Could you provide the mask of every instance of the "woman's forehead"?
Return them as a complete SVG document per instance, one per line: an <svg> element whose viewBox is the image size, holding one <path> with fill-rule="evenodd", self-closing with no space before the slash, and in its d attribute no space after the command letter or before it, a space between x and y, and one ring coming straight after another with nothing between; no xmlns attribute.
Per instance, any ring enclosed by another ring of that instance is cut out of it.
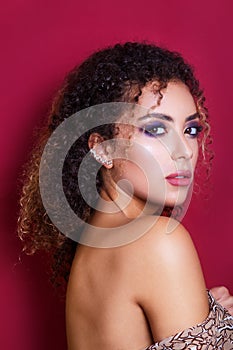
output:
<svg viewBox="0 0 233 350"><path fill-rule="evenodd" d="M188 88L184 83L180 82L169 82L166 87L156 91L153 84L146 86L142 89L142 93L139 99L138 104L141 106L157 113L163 113L172 116L177 114L186 116L194 114L197 110L195 102Z"/></svg>

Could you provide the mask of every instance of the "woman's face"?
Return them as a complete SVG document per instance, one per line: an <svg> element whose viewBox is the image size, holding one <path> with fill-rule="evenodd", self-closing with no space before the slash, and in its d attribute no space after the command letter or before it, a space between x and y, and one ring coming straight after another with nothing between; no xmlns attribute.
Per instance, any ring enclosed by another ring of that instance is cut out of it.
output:
<svg viewBox="0 0 233 350"><path fill-rule="evenodd" d="M145 114L139 113L135 121L137 125L130 139L131 144L127 149L127 159L114 161L114 168L112 169L114 181L125 180L118 183L121 188L129 192L132 188L126 185L130 182L133 188L133 198L145 202L149 202L159 206L170 206L181 205L185 200L192 184L194 171L198 156L198 143L197 139L201 129L199 118L194 100L187 86L180 82L169 82L166 89L161 91L163 96L158 106L158 96L152 91L152 84L143 88L138 104L145 109ZM125 128L121 125L118 138L123 136Z"/></svg>

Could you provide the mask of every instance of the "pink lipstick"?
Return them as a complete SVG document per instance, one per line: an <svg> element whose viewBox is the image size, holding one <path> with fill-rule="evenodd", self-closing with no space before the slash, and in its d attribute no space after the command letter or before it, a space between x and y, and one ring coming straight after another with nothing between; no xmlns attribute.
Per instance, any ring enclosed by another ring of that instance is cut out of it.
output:
<svg viewBox="0 0 233 350"><path fill-rule="evenodd" d="M166 177L166 179L171 185L176 186L186 186L190 185L191 181L192 175L191 171L187 170L188 171L184 170L186 171L179 171L175 173L171 174Z"/></svg>

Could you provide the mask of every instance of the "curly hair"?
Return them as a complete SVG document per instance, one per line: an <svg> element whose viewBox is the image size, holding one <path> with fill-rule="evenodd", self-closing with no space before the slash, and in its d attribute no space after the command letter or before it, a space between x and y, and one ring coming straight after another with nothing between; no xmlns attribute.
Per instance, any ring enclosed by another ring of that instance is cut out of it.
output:
<svg viewBox="0 0 233 350"><path fill-rule="evenodd" d="M51 110L45 125L41 128L35 144L29 157L29 161L24 165L20 180L21 184L20 205L18 220L18 234L24 245L24 251L28 254L32 254L39 250L46 250L52 259L52 281L56 286L65 285L68 280L69 274L77 243L62 234L49 218L42 203L39 187L39 172L40 160L46 143L53 132L64 120L79 111L91 106L108 102L126 102L137 103L143 87L148 83L153 82L159 83L158 92L171 81L180 81L187 85L195 101L204 130L203 135L199 141L200 147L199 164L203 164L203 158L207 164L211 158L207 147L211 140L209 133L210 129L204 95L194 74L193 68L184 60L180 54L152 44L132 42L127 42L95 52L79 66L75 67L67 76L62 87L55 98L52 105ZM69 151L64 163L63 172L63 186L68 201L73 210L83 221L87 221L93 210L84 200L77 185L77 173L83 158L89 151L88 140L91 133L96 130L107 139L111 139L114 135L115 129L114 124L101 125L95 130L90 130L82 135L73 145ZM96 177L96 187L99 192L102 185L101 171ZM172 208L164 208L163 215L169 216Z"/></svg>

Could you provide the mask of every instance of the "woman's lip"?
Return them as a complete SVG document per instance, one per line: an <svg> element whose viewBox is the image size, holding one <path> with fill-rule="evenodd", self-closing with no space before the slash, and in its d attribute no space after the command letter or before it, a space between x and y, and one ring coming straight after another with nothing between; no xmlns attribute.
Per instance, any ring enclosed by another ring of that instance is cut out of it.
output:
<svg viewBox="0 0 233 350"><path fill-rule="evenodd" d="M192 174L191 171L179 171L176 173L174 173L167 176L166 179L171 185L176 186L186 186L190 185L191 181Z"/></svg>
<svg viewBox="0 0 233 350"><path fill-rule="evenodd" d="M192 176L192 175L191 171L187 170L183 170L185 171L178 171L175 173L169 175L165 178L167 179L178 178L176 177L181 178L179 177L186 178L191 178Z"/></svg>

